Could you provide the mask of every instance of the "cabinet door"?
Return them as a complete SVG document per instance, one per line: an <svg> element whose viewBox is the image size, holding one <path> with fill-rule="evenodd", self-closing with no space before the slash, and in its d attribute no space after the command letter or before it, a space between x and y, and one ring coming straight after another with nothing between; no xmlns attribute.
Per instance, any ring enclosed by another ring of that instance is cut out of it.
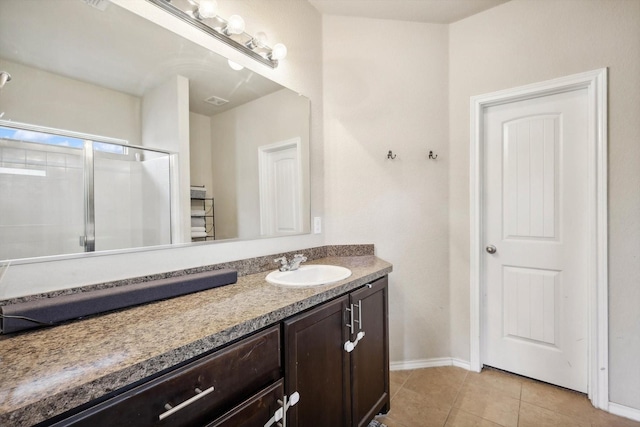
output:
<svg viewBox="0 0 640 427"><path fill-rule="evenodd" d="M384 277L352 293L350 302L353 306L355 335L362 330L366 334L359 340L355 348L351 353L352 371L352 400L353 426L366 426L380 412L389 412L389 366L388 343L388 303L387 299L388 289L388 278Z"/></svg>
<svg viewBox="0 0 640 427"><path fill-rule="evenodd" d="M277 400L283 401L284 392L283 381L281 380L258 393L219 419L206 427L235 427L239 426L246 427L263 427L274 415L277 410L281 407Z"/></svg>
<svg viewBox="0 0 640 427"><path fill-rule="evenodd" d="M299 427L326 426L337 427L350 425L350 382L349 355L343 347L348 338L347 329L345 325L348 296L344 296L310 311L294 317L284 322L285 352L285 388L288 395L299 391L300 399L298 404L290 408L287 414L287 427Z"/></svg>

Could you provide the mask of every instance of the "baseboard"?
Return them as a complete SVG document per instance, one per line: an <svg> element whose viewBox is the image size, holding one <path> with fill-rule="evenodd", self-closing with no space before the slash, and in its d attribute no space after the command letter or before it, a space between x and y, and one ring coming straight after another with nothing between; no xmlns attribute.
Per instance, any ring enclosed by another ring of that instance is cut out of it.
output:
<svg viewBox="0 0 640 427"><path fill-rule="evenodd" d="M636 421L640 421L640 409L633 408L615 403L609 401L609 412L615 415L627 418Z"/></svg>
<svg viewBox="0 0 640 427"><path fill-rule="evenodd" d="M390 371L408 370L434 367L449 366L454 366L469 370L470 366L469 362L460 359L447 357L442 358L420 359L414 360L390 362Z"/></svg>

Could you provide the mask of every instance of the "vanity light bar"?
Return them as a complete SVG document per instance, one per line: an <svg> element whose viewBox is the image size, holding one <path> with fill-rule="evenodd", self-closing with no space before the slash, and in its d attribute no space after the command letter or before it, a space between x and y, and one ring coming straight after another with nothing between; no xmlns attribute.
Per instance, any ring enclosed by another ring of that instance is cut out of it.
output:
<svg viewBox="0 0 640 427"><path fill-rule="evenodd" d="M215 4L215 0L185 0L181 2L188 6L184 10L176 5L177 0L147 0L171 14L210 35L222 42L238 50L259 62L272 68L276 68L280 60L286 56L287 50L283 44L278 43L272 49L264 43L265 37L264 33L257 33L255 37L244 32L244 21L239 15L232 15L227 21L215 14L215 7L210 9L211 3ZM205 20L214 24L208 25Z"/></svg>

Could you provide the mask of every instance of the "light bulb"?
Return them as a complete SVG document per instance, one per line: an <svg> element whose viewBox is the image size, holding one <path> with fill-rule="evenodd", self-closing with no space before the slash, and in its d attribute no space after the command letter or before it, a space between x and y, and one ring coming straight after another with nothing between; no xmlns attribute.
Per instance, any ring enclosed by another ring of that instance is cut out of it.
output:
<svg viewBox="0 0 640 427"><path fill-rule="evenodd" d="M281 60L285 58L287 54L287 49L285 45L281 43L277 43L279 44L274 45L272 50L271 57L272 60Z"/></svg>
<svg viewBox="0 0 640 427"><path fill-rule="evenodd" d="M237 15L231 15L228 20L227 25L224 30L224 33L228 35L233 34L239 34L243 33L245 28L245 24L244 20L241 16Z"/></svg>
<svg viewBox="0 0 640 427"><path fill-rule="evenodd" d="M199 0L199 4L197 14L200 18L205 19L214 18L217 14L217 10L218 6L216 0Z"/></svg>
<svg viewBox="0 0 640 427"><path fill-rule="evenodd" d="M229 60L228 61L228 65L234 70L239 71L245 68L241 65L233 61Z"/></svg>

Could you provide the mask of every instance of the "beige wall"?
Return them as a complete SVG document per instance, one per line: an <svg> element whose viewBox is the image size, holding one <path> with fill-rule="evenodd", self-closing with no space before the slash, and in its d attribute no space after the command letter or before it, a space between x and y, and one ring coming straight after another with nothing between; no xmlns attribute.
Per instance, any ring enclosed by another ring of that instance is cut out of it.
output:
<svg viewBox="0 0 640 427"><path fill-rule="evenodd" d="M450 25L450 71L449 75L450 129L450 235L451 324L452 356L468 360L469 350L469 97L494 91L604 67L609 67L609 274L610 322L610 401L640 409L640 230L640 0L513 0L505 4Z"/></svg>
<svg viewBox="0 0 640 427"><path fill-rule="evenodd" d="M447 81L448 59L447 26L380 20L324 16L323 22L325 130L326 224L327 241L333 244L350 243L374 243L377 255L394 264L394 272L390 276L390 356L392 363L450 356L448 270L448 138ZM437 161L427 160L429 149L439 154ZM386 158L390 149L398 156L394 161Z"/></svg>
<svg viewBox="0 0 640 427"><path fill-rule="evenodd" d="M235 109L210 117L210 132L214 137L209 141L213 149L209 158L212 166L212 182L211 193L216 201L215 211L216 231L216 239L238 238L238 207L237 198L238 194L237 187L237 147L235 143L237 129L237 125L233 118Z"/></svg>
<svg viewBox="0 0 640 427"><path fill-rule="evenodd" d="M258 151L259 147L299 137L301 141L303 165L302 177L304 192L303 198L305 206L303 228L309 230L310 214L308 207L309 168L308 164L309 142L309 100L289 90L282 89L227 111L212 116L209 120L209 132L208 151L194 154L201 157L208 156L208 166L211 177L210 196L215 197L216 215L216 237L220 239L229 238L254 238L260 236L260 201Z"/></svg>

